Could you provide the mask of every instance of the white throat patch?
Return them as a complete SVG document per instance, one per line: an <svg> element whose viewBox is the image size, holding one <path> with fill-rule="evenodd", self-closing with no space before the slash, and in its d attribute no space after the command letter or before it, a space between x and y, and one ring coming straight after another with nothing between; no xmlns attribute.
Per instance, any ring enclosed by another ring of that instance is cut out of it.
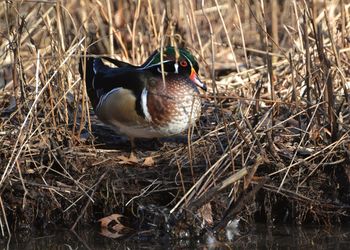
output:
<svg viewBox="0 0 350 250"><path fill-rule="evenodd" d="M177 62L174 64L175 72L177 75L179 73L178 68L179 70L179 66Z"/></svg>

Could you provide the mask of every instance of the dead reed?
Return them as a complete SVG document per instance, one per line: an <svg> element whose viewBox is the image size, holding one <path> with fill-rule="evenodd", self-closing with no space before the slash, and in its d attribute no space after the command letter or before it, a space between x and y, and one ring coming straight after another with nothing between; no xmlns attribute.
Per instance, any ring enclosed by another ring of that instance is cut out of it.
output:
<svg viewBox="0 0 350 250"><path fill-rule="evenodd" d="M0 226L2 235L10 235L12 230L28 230L33 227L45 228L51 224L74 227L82 223L89 223L112 213L121 213L151 224L161 217L166 225L171 216L176 224L171 231L176 234L178 228L187 227L220 229L238 215L245 221L290 222L301 224L306 222L331 223L348 221L350 208L350 108L349 103L350 69L350 5L343 1L217 1L157 1L112 1L108 0L74 1L1 1L0 6L0 174ZM165 139L161 146L141 141L138 161L131 161L125 157L128 153L128 143L120 137L98 122L91 111L84 87L77 70L78 59L87 53L105 54L140 65L153 50L168 44L187 47L194 52L200 63L200 75L211 89L203 98L203 114L197 126L184 137L189 138L188 142Z"/></svg>

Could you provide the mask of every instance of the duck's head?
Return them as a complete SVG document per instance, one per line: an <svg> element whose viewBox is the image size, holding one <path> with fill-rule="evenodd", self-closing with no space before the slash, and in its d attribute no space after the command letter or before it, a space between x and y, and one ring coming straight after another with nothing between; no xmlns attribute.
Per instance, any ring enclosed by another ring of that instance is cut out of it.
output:
<svg viewBox="0 0 350 250"><path fill-rule="evenodd" d="M206 85L199 79L198 74L199 68L198 63L194 56L187 50L183 48L177 48L170 46L164 48L163 52L156 50L141 67L143 69L149 69L159 74L165 74L169 73L174 74L178 74L187 77L198 87L206 91L207 89Z"/></svg>

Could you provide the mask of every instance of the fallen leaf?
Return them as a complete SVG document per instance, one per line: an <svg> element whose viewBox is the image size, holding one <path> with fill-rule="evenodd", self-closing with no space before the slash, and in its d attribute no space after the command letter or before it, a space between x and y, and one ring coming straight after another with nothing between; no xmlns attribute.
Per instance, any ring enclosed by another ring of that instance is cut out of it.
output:
<svg viewBox="0 0 350 250"><path fill-rule="evenodd" d="M106 237L109 238L115 239L124 236L124 234L121 234L117 232L109 230L108 228L102 228L100 232L101 235Z"/></svg>
<svg viewBox="0 0 350 250"><path fill-rule="evenodd" d="M27 169L26 172L28 174L34 174L35 172L35 170L33 169Z"/></svg>
<svg viewBox="0 0 350 250"><path fill-rule="evenodd" d="M113 214L99 220L101 228L112 228L114 224L115 225L119 224L122 225L119 219L122 217L123 217L123 215L117 214Z"/></svg>
<svg viewBox="0 0 350 250"><path fill-rule="evenodd" d="M120 164L133 165L138 164L138 160L136 156L132 153L131 154L129 157L123 156L125 155L117 156L117 158L121 161L119 162Z"/></svg>
<svg viewBox="0 0 350 250"><path fill-rule="evenodd" d="M142 165L147 167L151 167L154 166L155 162L153 158L154 157L148 156L150 157L146 157Z"/></svg>
<svg viewBox="0 0 350 250"><path fill-rule="evenodd" d="M200 216L203 220L203 224L206 225L212 226L213 224L212 210L211 205L210 203L206 203L200 208L198 210Z"/></svg>
<svg viewBox="0 0 350 250"><path fill-rule="evenodd" d="M121 223L120 218L125 216L118 214L112 214L110 215L105 217L99 220L101 228L100 234L106 237L111 238L118 238L123 236L131 232L133 230L132 229L125 226Z"/></svg>

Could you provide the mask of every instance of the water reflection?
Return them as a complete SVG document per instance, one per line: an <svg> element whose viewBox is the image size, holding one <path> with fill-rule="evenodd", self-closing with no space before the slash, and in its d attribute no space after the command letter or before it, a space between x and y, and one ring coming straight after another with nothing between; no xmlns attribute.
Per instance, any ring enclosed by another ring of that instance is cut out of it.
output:
<svg viewBox="0 0 350 250"><path fill-rule="evenodd" d="M36 249L40 250L47 249L143 249L227 249L330 249L349 249L350 243L350 227L336 228L329 230L323 227L316 227L306 226L302 227L286 226L280 226L268 227L264 225L256 225L250 232L238 234L234 234L230 242L226 237L215 236L208 234L201 239L172 239L167 236L163 236L148 234L139 234L128 238L115 240L101 236L98 231L93 229L87 230L81 230L74 232L67 230L59 230L33 235L29 237L24 237L20 234L15 235L8 241L1 239L1 249Z"/></svg>
<svg viewBox="0 0 350 250"><path fill-rule="evenodd" d="M340 228L340 227L329 230L324 227L306 226L301 227L291 226L280 226L268 227L265 225L257 225L249 233L236 237L230 245L235 249L310 249L350 249L350 228L346 227Z"/></svg>

